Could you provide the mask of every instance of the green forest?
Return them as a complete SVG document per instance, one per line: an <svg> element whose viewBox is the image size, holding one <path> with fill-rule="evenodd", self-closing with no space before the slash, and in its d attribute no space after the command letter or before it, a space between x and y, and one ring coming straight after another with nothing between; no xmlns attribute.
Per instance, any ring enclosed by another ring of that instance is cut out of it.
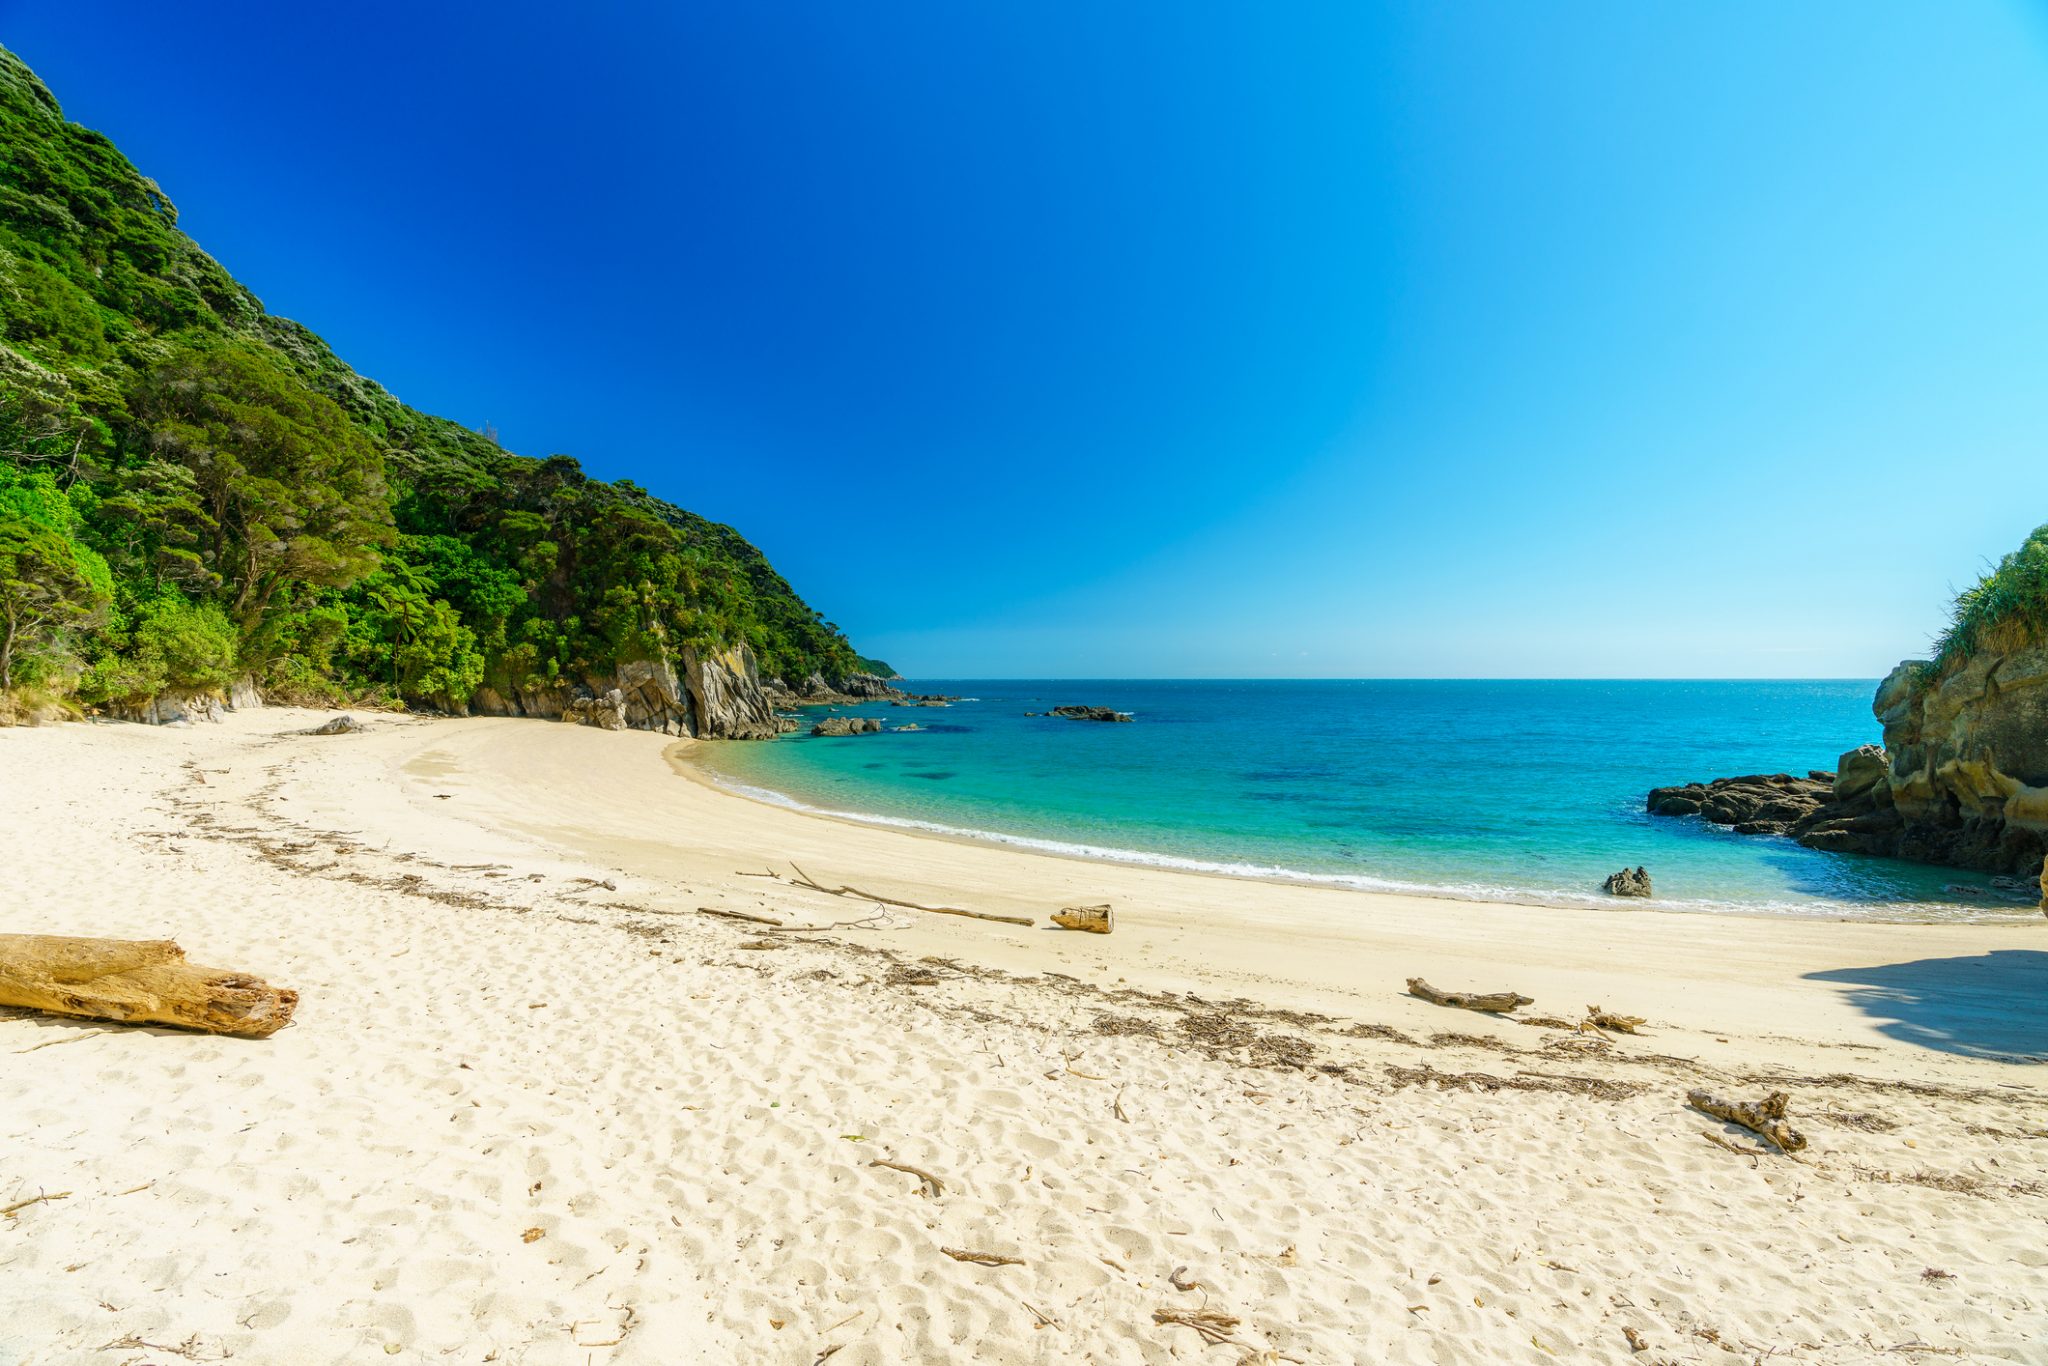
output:
<svg viewBox="0 0 2048 1366"><path fill-rule="evenodd" d="M480 687L531 692L604 677L619 663L683 649L751 645L765 678L892 672L862 657L738 533L666 503L630 483L592 480L570 456L517 457L483 433L415 411L348 367L309 329L275 316L178 228L175 205L101 134L66 121L55 98L17 57L0 48L0 709L12 715L107 706L172 691L217 692L246 677L279 701L462 709Z"/></svg>

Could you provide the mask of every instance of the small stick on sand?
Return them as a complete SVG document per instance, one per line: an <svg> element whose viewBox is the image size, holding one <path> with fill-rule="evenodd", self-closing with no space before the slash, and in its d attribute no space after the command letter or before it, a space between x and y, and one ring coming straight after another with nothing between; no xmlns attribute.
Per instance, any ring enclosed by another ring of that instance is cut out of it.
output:
<svg viewBox="0 0 2048 1366"><path fill-rule="evenodd" d="M1521 1006L1532 1004L1533 998L1511 991L1488 993L1447 992L1433 987L1420 977L1407 979L1408 993L1438 1005L1487 1013L1508 1013Z"/></svg>
<svg viewBox="0 0 2048 1366"><path fill-rule="evenodd" d="M1023 1259L991 1252L947 1247L941 1247L941 1251L953 1260L989 1266L1020 1265L1026 1264Z"/></svg>
<svg viewBox="0 0 2048 1366"><path fill-rule="evenodd" d="M743 912L707 907L698 907L698 913L706 915L765 925L781 929L786 923L779 919Z"/></svg>
<svg viewBox="0 0 2048 1366"><path fill-rule="evenodd" d="M46 1193L0 1208L0 1216L12 1218L16 1216L18 1211L40 1203L68 1198L72 1192Z"/></svg>
<svg viewBox="0 0 2048 1366"><path fill-rule="evenodd" d="M917 1177L921 1183L920 1195L930 1198L937 1198L943 1194L944 1184L938 1177L918 1167L890 1160L877 1158L868 1163L869 1167L887 1168Z"/></svg>
<svg viewBox="0 0 2048 1366"><path fill-rule="evenodd" d="M1736 1124L1760 1135L1788 1154L1801 1150L1807 1146L1807 1139L1785 1120L1789 1098L1783 1091L1773 1091L1761 1102L1740 1102L1723 1100L1702 1089L1692 1089L1687 1096L1691 1106L1717 1118Z"/></svg>
<svg viewBox="0 0 2048 1366"><path fill-rule="evenodd" d="M850 886L828 887L813 879L799 867L792 864L798 876L792 881L794 885L828 895L846 897L929 913L957 916L1002 923L1031 927L1036 923L1029 917L1011 916L952 907L934 906L878 895Z"/></svg>
<svg viewBox="0 0 2048 1366"><path fill-rule="evenodd" d="M1121 1103L1121 1098L1125 1088L1120 1087L1113 1099L1113 1114L1118 1121L1129 1124L1130 1120Z"/></svg>

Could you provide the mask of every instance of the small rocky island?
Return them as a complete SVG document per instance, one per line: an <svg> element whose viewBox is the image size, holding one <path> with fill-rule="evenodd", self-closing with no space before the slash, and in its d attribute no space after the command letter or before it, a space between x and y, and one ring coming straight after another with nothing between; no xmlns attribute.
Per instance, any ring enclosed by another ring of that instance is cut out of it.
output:
<svg viewBox="0 0 2048 1366"><path fill-rule="evenodd" d="M1052 708L1044 715L1068 719L1112 723L1129 723L1133 721L1133 714L1101 706L1064 705Z"/></svg>

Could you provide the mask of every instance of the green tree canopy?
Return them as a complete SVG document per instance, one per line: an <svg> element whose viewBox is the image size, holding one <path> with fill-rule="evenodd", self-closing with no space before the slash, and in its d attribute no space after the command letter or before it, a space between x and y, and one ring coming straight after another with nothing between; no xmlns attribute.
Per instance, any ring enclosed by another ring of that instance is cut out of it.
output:
<svg viewBox="0 0 2048 1366"><path fill-rule="evenodd" d="M253 632L282 587L294 582L342 588L376 568L378 548L389 543L392 530L381 456L335 402L314 391L260 347L231 343L182 349L143 375L132 405L153 453L192 472L203 562L231 599L230 610L246 632Z"/></svg>
<svg viewBox="0 0 2048 1366"><path fill-rule="evenodd" d="M50 645L65 628L80 624L106 607L114 589L105 559L77 539L81 519L50 475L43 473L22 474L0 465L0 692L14 688L16 659L27 650Z"/></svg>

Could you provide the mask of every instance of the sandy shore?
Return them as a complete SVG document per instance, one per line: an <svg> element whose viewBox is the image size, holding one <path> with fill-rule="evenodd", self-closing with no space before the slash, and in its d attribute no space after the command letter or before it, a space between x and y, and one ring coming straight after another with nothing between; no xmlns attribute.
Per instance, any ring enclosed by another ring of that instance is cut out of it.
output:
<svg viewBox="0 0 2048 1366"><path fill-rule="evenodd" d="M101 725L0 731L0 930L177 938L196 960L252 970L303 992L297 1023L268 1042L233 1041L0 1012L0 1205L65 1192L0 1218L0 1362L740 1362L1459 1362L2048 1361L2047 926L1882 925L1451 903L1081 862L834 821L743 800L682 774L674 741L535 722L375 718L365 735L306 738L318 715L272 708L189 729ZM1433 1007L1402 993L1410 975L1450 988L1518 988L1542 1015L1578 1017L1588 1002L1649 1018L1645 1034L1608 1040ZM1108 900L1120 918L1110 938L877 908L758 875L801 868L821 882L1008 915ZM1691 1085L1752 1097L1781 1086L1812 1143L1799 1158L1731 1152L1749 1141L1683 1105ZM1217 1345L1154 1314L1207 1308L1235 1317ZM704 906L836 929L791 935L698 912ZM947 1247L1021 1259L996 1267L950 1257Z"/></svg>

